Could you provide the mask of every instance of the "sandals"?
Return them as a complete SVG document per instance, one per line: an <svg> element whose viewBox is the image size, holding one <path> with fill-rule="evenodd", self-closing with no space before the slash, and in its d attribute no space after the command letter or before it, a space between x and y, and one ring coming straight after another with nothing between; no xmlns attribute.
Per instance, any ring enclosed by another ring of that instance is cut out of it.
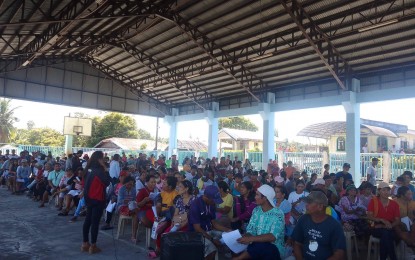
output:
<svg viewBox="0 0 415 260"><path fill-rule="evenodd" d="M158 257L159 255L159 254L154 248L150 247L148 248L149 252L148 250L148 256L149 258L154 259Z"/></svg>

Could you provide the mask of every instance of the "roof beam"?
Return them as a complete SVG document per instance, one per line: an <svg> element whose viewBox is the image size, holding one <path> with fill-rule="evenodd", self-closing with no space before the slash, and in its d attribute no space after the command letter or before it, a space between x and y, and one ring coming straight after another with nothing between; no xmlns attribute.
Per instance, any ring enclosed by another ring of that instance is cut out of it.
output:
<svg viewBox="0 0 415 260"><path fill-rule="evenodd" d="M342 66L344 70L344 74L348 73L349 66L347 62L340 54L330 41L327 35L322 31L320 27L316 25L312 19L305 11L296 0L292 0L291 8L289 8L285 0L280 0L280 2L286 11L290 16L302 33L321 60L324 65L335 79L339 85L343 90L347 90L346 86L341 79L339 75L340 70L341 70L340 66ZM328 57L327 59L324 57L322 44L316 44L312 38L312 37L324 40L326 42L328 50ZM303 25L303 20L306 19L309 21L309 25L310 35L307 33L306 29Z"/></svg>
<svg viewBox="0 0 415 260"><path fill-rule="evenodd" d="M76 24L76 20L81 18L86 17L98 11L107 4L107 0L103 1L101 4L97 4L95 0L87 0L85 1L71 1L60 11L60 15L58 19L75 19L73 21L66 23L58 23L49 25L47 30L44 31L41 36L37 38L33 41L28 44L22 51L23 53L30 52L36 52L32 55L22 64L22 68L32 62L42 53L46 52L58 43L62 41L71 30L75 28Z"/></svg>
<svg viewBox="0 0 415 260"><path fill-rule="evenodd" d="M229 56L229 54L221 48L217 48L217 45L195 27L192 26L188 21L183 18L177 13L173 13L170 17L163 16L166 14L160 14L156 16L171 22L174 24L194 42L199 48L203 50L206 55L212 60L224 71L243 89L258 102L262 100L253 93L253 87L258 86L262 89L265 85L265 83L255 75L248 70L245 66L239 65L242 70L242 74L237 74L233 72L235 68L231 67L229 70L223 62L222 62L214 56L213 52L217 50L224 56ZM243 82L248 82L247 86ZM202 41L197 38L201 37Z"/></svg>
<svg viewBox="0 0 415 260"><path fill-rule="evenodd" d="M195 104L203 110L203 111L207 109L197 100L196 101L195 95L191 96L180 88L177 83L173 82L168 78L165 77L159 73L156 67L156 64L161 65L161 62L154 59L138 49L138 48L132 45L127 42L119 40L110 45L121 48L141 63L148 69L158 76L161 79L167 83L174 88L189 100ZM185 81L187 86L187 90L200 92L205 93L205 98L212 100L211 95L204 90L192 83L189 79L185 78ZM168 70L170 68L164 67Z"/></svg>
<svg viewBox="0 0 415 260"><path fill-rule="evenodd" d="M46 56L43 56L36 60L35 61L24 68L25 69L37 67L41 67L68 62L73 61L77 59L76 55L72 56L60 55L50 55ZM21 63L27 58L24 57L16 57L18 58L10 59L0 59L0 74L3 74L15 71L22 68L20 68Z"/></svg>

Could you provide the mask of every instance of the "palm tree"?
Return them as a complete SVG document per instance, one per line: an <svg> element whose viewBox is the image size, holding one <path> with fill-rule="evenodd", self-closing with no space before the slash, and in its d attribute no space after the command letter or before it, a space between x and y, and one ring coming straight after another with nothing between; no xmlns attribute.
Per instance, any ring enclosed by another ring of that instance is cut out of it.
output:
<svg viewBox="0 0 415 260"><path fill-rule="evenodd" d="M3 99L1 100L0 101L0 143L5 143L9 142L10 136L11 134L14 130L14 123L19 121L19 119L18 118L14 116L14 111L19 107L11 108L11 99Z"/></svg>

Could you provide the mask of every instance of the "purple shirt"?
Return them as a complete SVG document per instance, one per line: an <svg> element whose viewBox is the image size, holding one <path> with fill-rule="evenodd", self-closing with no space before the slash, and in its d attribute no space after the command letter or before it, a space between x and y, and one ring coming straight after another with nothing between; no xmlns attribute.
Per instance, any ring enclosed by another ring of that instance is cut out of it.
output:
<svg viewBox="0 0 415 260"><path fill-rule="evenodd" d="M216 213L215 205L207 205L203 200L203 196L201 196L194 200L191 204L189 213L188 217L189 229L190 233L195 231L193 225L194 224L200 224L201 228L206 231L210 231L212 229L212 225L211 221L215 219Z"/></svg>

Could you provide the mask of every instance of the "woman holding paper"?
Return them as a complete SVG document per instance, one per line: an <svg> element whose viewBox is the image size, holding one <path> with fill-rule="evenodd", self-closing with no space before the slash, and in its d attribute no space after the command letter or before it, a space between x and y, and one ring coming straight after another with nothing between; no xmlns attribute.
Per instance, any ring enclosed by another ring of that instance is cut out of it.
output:
<svg viewBox="0 0 415 260"><path fill-rule="evenodd" d="M149 223L145 223L143 222L147 220L143 217L146 215L147 210L152 210L152 207L154 203L151 195L157 193L157 190L155 189L156 185L156 179L154 175L147 175L146 178L145 187L139 191L136 197L137 207L138 207L137 211L137 216L138 220L142 222L143 224L147 226L151 226L153 224ZM136 226L135 232L137 231L137 227Z"/></svg>
<svg viewBox="0 0 415 260"><path fill-rule="evenodd" d="M258 188L255 196L256 204L258 205L254 210L248 225L246 234L237 240L239 243L248 245L247 249L234 259L242 260L243 259L274 259L276 260L281 259L280 255L284 252L284 214L280 209L275 207L274 199L275 195L274 189L266 184Z"/></svg>
<svg viewBox="0 0 415 260"><path fill-rule="evenodd" d="M409 246L414 247L415 243L414 235L415 231L413 226L415 215L414 217L415 209L415 201L412 200L412 191L406 186L402 186L398 188L397 195L397 199L393 199L398 203L400 211L401 224L396 227L395 230L399 237Z"/></svg>

